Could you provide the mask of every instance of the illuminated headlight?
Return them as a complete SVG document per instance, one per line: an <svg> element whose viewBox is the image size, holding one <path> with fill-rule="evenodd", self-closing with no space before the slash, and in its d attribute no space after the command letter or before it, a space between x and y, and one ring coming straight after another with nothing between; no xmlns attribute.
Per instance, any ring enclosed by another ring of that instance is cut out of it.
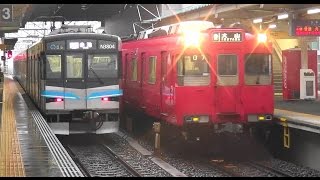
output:
<svg viewBox="0 0 320 180"><path fill-rule="evenodd" d="M186 122L189 123L208 123L209 121L209 116L186 116L185 119Z"/></svg>
<svg viewBox="0 0 320 180"><path fill-rule="evenodd" d="M256 115L252 114L254 115L248 115L248 122L253 122L264 121L268 121L272 120L273 116L268 114Z"/></svg>
<svg viewBox="0 0 320 180"><path fill-rule="evenodd" d="M200 45L200 32L194 31L186 31L183 33L184 39L184 43L186 47L192 46L199 47Z"/></svg>
<svg viewBox="0 0 320 180"><path fill-rule="evenodd" d="M272 120L272 115L258 115L258 119L259 121L264 120Z"/></svg>
<svg viewBox="0 0 320 180"><path fill-rule="evenodd" d="M258 42L261 43L265 43L267 40L267 35L264 33L259 33L258 36Z"/></svg>

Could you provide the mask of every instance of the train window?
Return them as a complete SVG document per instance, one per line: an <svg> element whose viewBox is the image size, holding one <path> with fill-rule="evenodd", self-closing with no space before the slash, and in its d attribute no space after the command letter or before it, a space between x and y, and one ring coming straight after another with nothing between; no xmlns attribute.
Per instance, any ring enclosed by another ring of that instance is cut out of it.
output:
<svg viewBox="0 0 320 180"><path fill-rule="evenodd" d="M181 86L200 86L209 85L210 81L210 70L206 56L199 54L195 54L191 55L183 55L180 60L179 59L177 64L178 80L178 85Z"/></svg>
<svg viewBox="0 0 320 180"><path fill-rule="evenodd" d="M149 57L149 73L148 82L151 84L155 84L156 82L156 56L153 56Z"/></svg>
<svg viewBox="0 0 320 180"><path fill-rule="evenodd" d="M237 55L219 55L218 58L218 75L220 76L224 76L237 75Z"/></svg>
<svg viewBox="0 0 320 180"><path fill-rule="evenodd" d="M46 55L46 78L48 79L52 79L61 78L61 55Z"/></svg>
<svg viewBox="0 0 320 180"><path fill-rule="evenodd" d="M138 75L137 70L137 58L136 57L132 59L131 64L132 73L131 80L133 81L137 81L137 73Z"/></svg>
<svg viewBox="0 0 320 180"><path fill-rule="evenodd" d="M88 55L88 78L98 78L96 77L103 78L112 78L117 77L117 68L118 70L117 63L117 54L106 54L102 55Z"/></svg>
<svg viewBox="0 0 320 180"><path fill-rule="evenodd" d="M168 32L168 34L172 34L172 27L174 26L170 26Z"/></svg>
<svg viewBox="0 0 320 180"><path fill-rule="evenodd" d="M230 54L226 54L222 55L223 54L219 55L218 54L217 69L218 74L217 81L217 85L226 86L230 86L237 85L239 82L238 71L237 73L238 68L237 55Z"/></svg>
<svg viewBox="0 0 320 180"><path fill-rule="evenodd" d="M246 54L245 65L245 83L248 85L255 85L259 84L262 85L266 85L271 84L271 59L271 55L269 54L248 54L247 56Z"/></svg>
<svg viewBox="0 0 320 180"><path fill-rule="evenodd" d="M83 76L83 55L80 53L76 53L74 54L70 54L66 55L67 68L66 69L67 73L66 71L67 78L82 78Z"/></svg>

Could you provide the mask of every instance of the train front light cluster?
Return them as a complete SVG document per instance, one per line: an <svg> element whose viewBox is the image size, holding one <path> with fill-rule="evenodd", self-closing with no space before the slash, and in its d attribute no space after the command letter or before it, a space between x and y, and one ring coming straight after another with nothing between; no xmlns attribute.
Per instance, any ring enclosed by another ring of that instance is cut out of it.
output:
<svg viewBox="0 0 320 180"><path fill-rule="evenodd" d="M259 43L263 43L267 42L267 35L264 33L258 33L258 41Z"/></svg>
<svg viewBox="0 0 320 180"><path fill-rule="evenodd" d="M252 122L267 121L271 121L273 117L273 116L269 114L265 114L257 115L251 114L253 115L248 115L248 122Z"/></svg>
<svg viewBox="0 0 320 180"><path fill-rule="evenodd" d="M188 123L208 123L209 121L209 116L203 115L199 116L195 115L191 116L187 116L185 117L185 121Z"/></svg>
<svg viewBox="0 0 320 180"><path fill-rule="evenodd" d="M200 47L201 40L200 39L200 33L199 31L189 30L185 30L183 34L185 47L189 47L191 46L196 47Z"/></svg>

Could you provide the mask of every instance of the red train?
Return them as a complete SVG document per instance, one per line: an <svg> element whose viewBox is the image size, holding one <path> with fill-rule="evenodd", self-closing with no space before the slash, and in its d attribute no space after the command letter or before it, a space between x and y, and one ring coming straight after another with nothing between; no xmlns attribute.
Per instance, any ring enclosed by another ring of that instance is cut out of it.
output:
<svg viewBox="0 0 320 180"><path fill-rule="evenodd" d="M167 125L172 125L181 129L185 137L197 132L202 133L206 129L213 133L229 132L236 133L242 133L251 127L272 121L274 109L274 97L272 69L272 44L268 42L266 34L260 33L251 34L240 28L215 28L211 22L203 21L189 21L140 32L137 39L123 42L122 62L123 70L121 85L124 91L121 107L124 112L142 112Z"/></svg>

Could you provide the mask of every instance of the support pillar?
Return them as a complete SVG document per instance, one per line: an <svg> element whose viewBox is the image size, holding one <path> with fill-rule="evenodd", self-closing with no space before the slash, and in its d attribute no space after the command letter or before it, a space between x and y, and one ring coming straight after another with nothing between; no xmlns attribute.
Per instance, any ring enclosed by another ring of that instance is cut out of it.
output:
<svg viewBox="0 0 320 180"><path fill-rule="evenodd" d="M308 46L307 39L303 37L299 37L299 45L301 48L301 69L308 69Z"/></svg>

